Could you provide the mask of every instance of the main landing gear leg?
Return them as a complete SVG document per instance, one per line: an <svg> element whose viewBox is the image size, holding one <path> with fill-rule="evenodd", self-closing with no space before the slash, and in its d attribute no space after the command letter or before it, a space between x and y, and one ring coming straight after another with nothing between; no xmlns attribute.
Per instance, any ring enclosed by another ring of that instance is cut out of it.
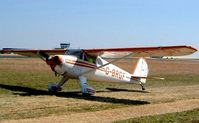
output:
<svg viewBox="0 0 199 123"><path fill-rule="evenodd" d="M63 86L68 79L69 79L66 75L65 73L59 83L55 84L50 84L48 85L48 89L50 92L54 92L61 91L62 88L60 87Z"/></svg>
<svg viewBox="0 0 199 123"><path fill-rule="evenodd" d="M87 83L87 78L83 76L79 76L79 80L82 94L85 95L90 95L88 96L93 95L94 95L95 91L93 88L88 86Z"/></svg>

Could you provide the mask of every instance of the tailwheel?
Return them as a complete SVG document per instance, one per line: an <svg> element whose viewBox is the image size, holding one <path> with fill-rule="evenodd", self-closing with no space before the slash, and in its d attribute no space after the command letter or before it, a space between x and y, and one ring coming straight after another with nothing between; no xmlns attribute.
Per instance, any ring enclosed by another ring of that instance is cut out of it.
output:
<svg viewBox="0 0 199 123"><path fill-rule="evenodd" d="M142 86L142 90L145 90L145 88L146 87Z"/></svg>
<svg viewBox="0 0 199 123"><path fill-rule="evenodd" d="M143 91L145 90L145 88L143 84L141 82L140 85Z"/></svg>

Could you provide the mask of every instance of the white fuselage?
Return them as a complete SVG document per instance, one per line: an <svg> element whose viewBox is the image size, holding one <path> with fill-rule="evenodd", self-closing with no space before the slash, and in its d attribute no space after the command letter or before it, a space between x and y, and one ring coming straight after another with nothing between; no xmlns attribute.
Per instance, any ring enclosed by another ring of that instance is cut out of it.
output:
<svg viewBox="0 0 199 123"><path fill-rule="evenodd" d="M55 70L58 74L62 74L67 73L67 77L68 76L71 78L79 79L77 78L83 73L85 73L85 74L81 75L85 77L89 80L96 81L115 82L119 82L134 83L138 83L138 82L131 79L132 74L112 64L105 65L104 67L100 67L100 66L108 63L108 62L99 57L97 58L96 63L97 64L91 63L87 62L89 61L84 61L79 59L75 56L69 55L58 55L62 60L62 64L60 65L56 65ZM91 71L87 73L86 73L87 71Z"/></svg>

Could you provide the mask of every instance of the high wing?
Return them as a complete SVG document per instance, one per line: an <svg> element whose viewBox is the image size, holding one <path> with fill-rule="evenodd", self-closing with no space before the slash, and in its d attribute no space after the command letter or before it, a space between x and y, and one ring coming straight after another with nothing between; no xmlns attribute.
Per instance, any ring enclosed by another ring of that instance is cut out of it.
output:
<svg viewBox="0 0 199 123"><path fill-rule="evenodd" d="M132 54L132 57L145 57L154 56L158 57L167 56L179 56L188 55L192 54L198 50L190 46L185 46L185 45L183 46L169 46L151 47L147 47L129 48L118 48L100 49L84 49L84 52L89 55L92 56L101 56L107 58L120 58L129 54Z"/></svg>
<svg viewBox="0 0 199 123"><path fill-rule="evenodd" d="M60 49L54 50L56 49L49 50L45 50L31 49L27 49L13 48L3 48L3 50L0 50L0 53L12 53L25 56L32 57L36 57L39 50L40 51L41 51L46 53L50 55L54 55L63 54L66 52L66 49Z"/></svg>
<svg viewBox="0 0 199 123"><path fill-rule="evenodd" d="M178 56L189 55L197 51L198 50L190 46L161 46L159 47L146 47L128 48L113 48L95 49L78 49L77 51L79 52L83 52L88 55L91 56L95 57L99 56L109 58L120 58L127 55L132 54L130 57L144 57L155 56L159 57L166 56ZM9 48L5 48L2 50L0 50L0 53L12 53L21 55L26 56L31 56L29 57L36 56L37 56L38 51L41 51L46 53L50 55L54 55L63 54L66 52L69 52L73 50L76 51L77 50L72 49L55 49L47 50L31 49L27 49Z"/></svg>

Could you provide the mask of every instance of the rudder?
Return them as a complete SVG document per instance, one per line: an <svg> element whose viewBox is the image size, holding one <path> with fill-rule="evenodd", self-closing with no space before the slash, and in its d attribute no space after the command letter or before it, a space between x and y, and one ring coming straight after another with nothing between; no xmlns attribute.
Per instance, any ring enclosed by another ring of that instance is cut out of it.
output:
<svg viewBox="0 0 199 123"><path fill-rule="evenodd" d="M137 63L131 78L134 80L138 81L142 83L146 83L146 79L148 75L149 72L148 65L145 59L143 58L139 58L138 62Z"/></svg>

